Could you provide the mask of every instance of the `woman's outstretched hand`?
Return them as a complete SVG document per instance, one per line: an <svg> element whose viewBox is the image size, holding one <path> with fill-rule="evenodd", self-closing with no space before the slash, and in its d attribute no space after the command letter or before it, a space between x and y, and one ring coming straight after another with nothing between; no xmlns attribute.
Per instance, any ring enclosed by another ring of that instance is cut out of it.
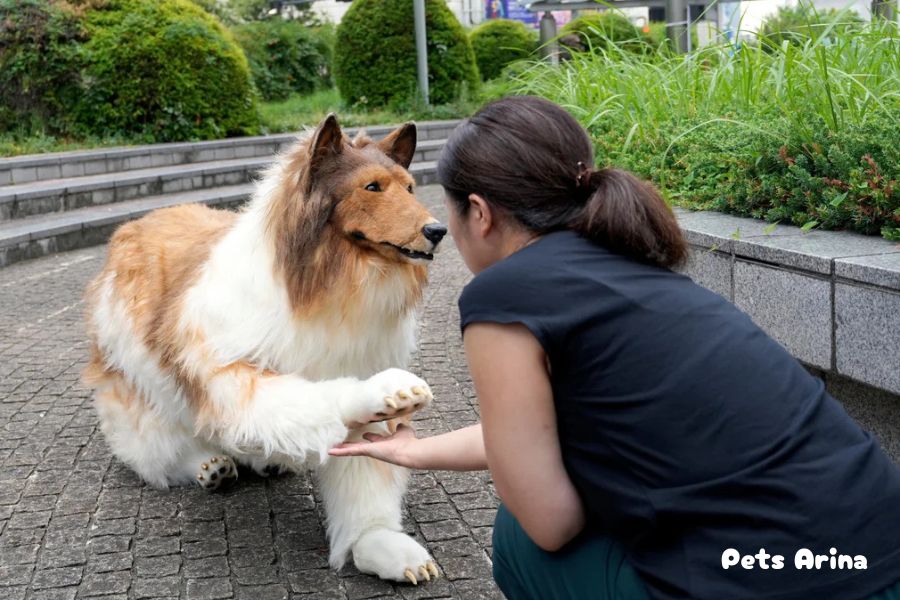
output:
<svg viewBox="0 0 900 600"><path fill-rule="evenodd" d="M445 470L460 471L483 470L488 469L482 434L481 425L474 425L435 436L417 439L413 429L407 425L399 424L394 435L381 435L374 433L364 433L365 442L346 442L331 449L328 454L335 457L354 456L366 456L404 467L427 470Z"/></svg>
<svg viewBox="0 0 900 600"><path fill-rule="evenodd" d="M412 459L414 454L411 450L413 445L418 441L412 428L403 424L399 424L394 434L390 435L381 435L374 433L365 433L363 436L366 442L345 442L331 449L328 455L335 456L366 456L397 465L412 468L416 467Z"/></svg>

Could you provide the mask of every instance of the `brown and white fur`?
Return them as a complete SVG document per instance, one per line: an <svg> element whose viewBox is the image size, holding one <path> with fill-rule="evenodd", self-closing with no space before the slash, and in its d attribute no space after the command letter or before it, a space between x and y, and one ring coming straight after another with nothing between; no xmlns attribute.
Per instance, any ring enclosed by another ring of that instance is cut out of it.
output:
<svg viewBox="0 0 900 600"><path fill-rule="evenodd" d="M414 349L415 310L426 281L426 265L445 231L415 198L408 168L416 146L415 126L407 123L377 144L364 137L348 140L331 114L313 133L302 138L265 173L248 205L239 214L190 204L159 210L119 228L110 241L106 266L87 288L88 324L93 355L84 378L94 389L101 428L114 454L151 485L163 487L194 482L210 489L237 475L234 460L262 472L271 466L295 471L316 464L327 513L332 567L341 568L350 552L358 569L394 581L428 579L438 573L426 550L401 531L401 503L408 471L363 457L328 460L327 450L347 439L359 439L365 431L386 432L389 419L403 418L432 399L426 382L396 367L406 365Z"/></svg>

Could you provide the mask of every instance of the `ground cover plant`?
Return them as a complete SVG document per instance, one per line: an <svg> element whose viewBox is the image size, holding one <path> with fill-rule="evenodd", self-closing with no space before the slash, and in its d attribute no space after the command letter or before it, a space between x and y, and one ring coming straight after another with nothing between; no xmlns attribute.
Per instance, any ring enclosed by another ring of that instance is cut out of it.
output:
<svg viewBox="0 0 900 600"><path fill-rule="evenodd" d="M686 55L625 49L610 43L588 52L576 52L558 68L536 62L513 77L512 92L542 95L565 106L588 128L594 141L599 162L631 169L655 181L672 201L685 206L723 211L806 227L841 228L900 240L900 144L900 38L897 25L883 20L847 27L838 13L827 16L815 37L783 39L780 44L764 38L738 44L713 45Z"/></svg>

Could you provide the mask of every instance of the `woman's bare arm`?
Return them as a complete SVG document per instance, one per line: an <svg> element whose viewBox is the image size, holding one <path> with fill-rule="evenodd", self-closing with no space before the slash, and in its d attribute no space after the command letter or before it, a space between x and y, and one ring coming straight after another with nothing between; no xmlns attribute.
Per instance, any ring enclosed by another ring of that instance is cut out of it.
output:
<svg viewBox="0 0 900 600"><path fill-rule="evenodd" d="M394 435L382 436L371 433L365 434L366 442L346 443L336 447L328 453L334 456L367 456L405 467L428 470L445 470L460 471L487 470L487 465L482 434L481 425L474 425L447 433L417 440L411 428L400 425Z"/></svg>
<svg viewBox="0 0 900 600"><path fill-rule="evenodd" d="M465 348L470 370L479 399L487 460L498 494L534 542L543 549L550 551L557 550L573 538L584 527L584 510L576 491L565 470L561 458L551 384L546 364L546 356L541 345L528 329L521 325L502 325L490 323L476 323L468 326L464 334Z"/></svg>

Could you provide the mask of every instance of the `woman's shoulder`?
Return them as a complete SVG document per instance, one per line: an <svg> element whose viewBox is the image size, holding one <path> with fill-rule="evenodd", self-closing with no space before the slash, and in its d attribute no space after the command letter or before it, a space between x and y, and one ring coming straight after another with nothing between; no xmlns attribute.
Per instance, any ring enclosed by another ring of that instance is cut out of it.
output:
<svg viewBox="0 0 900 600"><path fill-rule="evenodd" d="M515 305L526 304L545 299L559 291L565 274L566 248L591 243L582 238L576 233L568 231L560 231L546 234L533 243L485 269L474 277L464 288L459 301L461 311L467 308L478 305Z"/></svg>

